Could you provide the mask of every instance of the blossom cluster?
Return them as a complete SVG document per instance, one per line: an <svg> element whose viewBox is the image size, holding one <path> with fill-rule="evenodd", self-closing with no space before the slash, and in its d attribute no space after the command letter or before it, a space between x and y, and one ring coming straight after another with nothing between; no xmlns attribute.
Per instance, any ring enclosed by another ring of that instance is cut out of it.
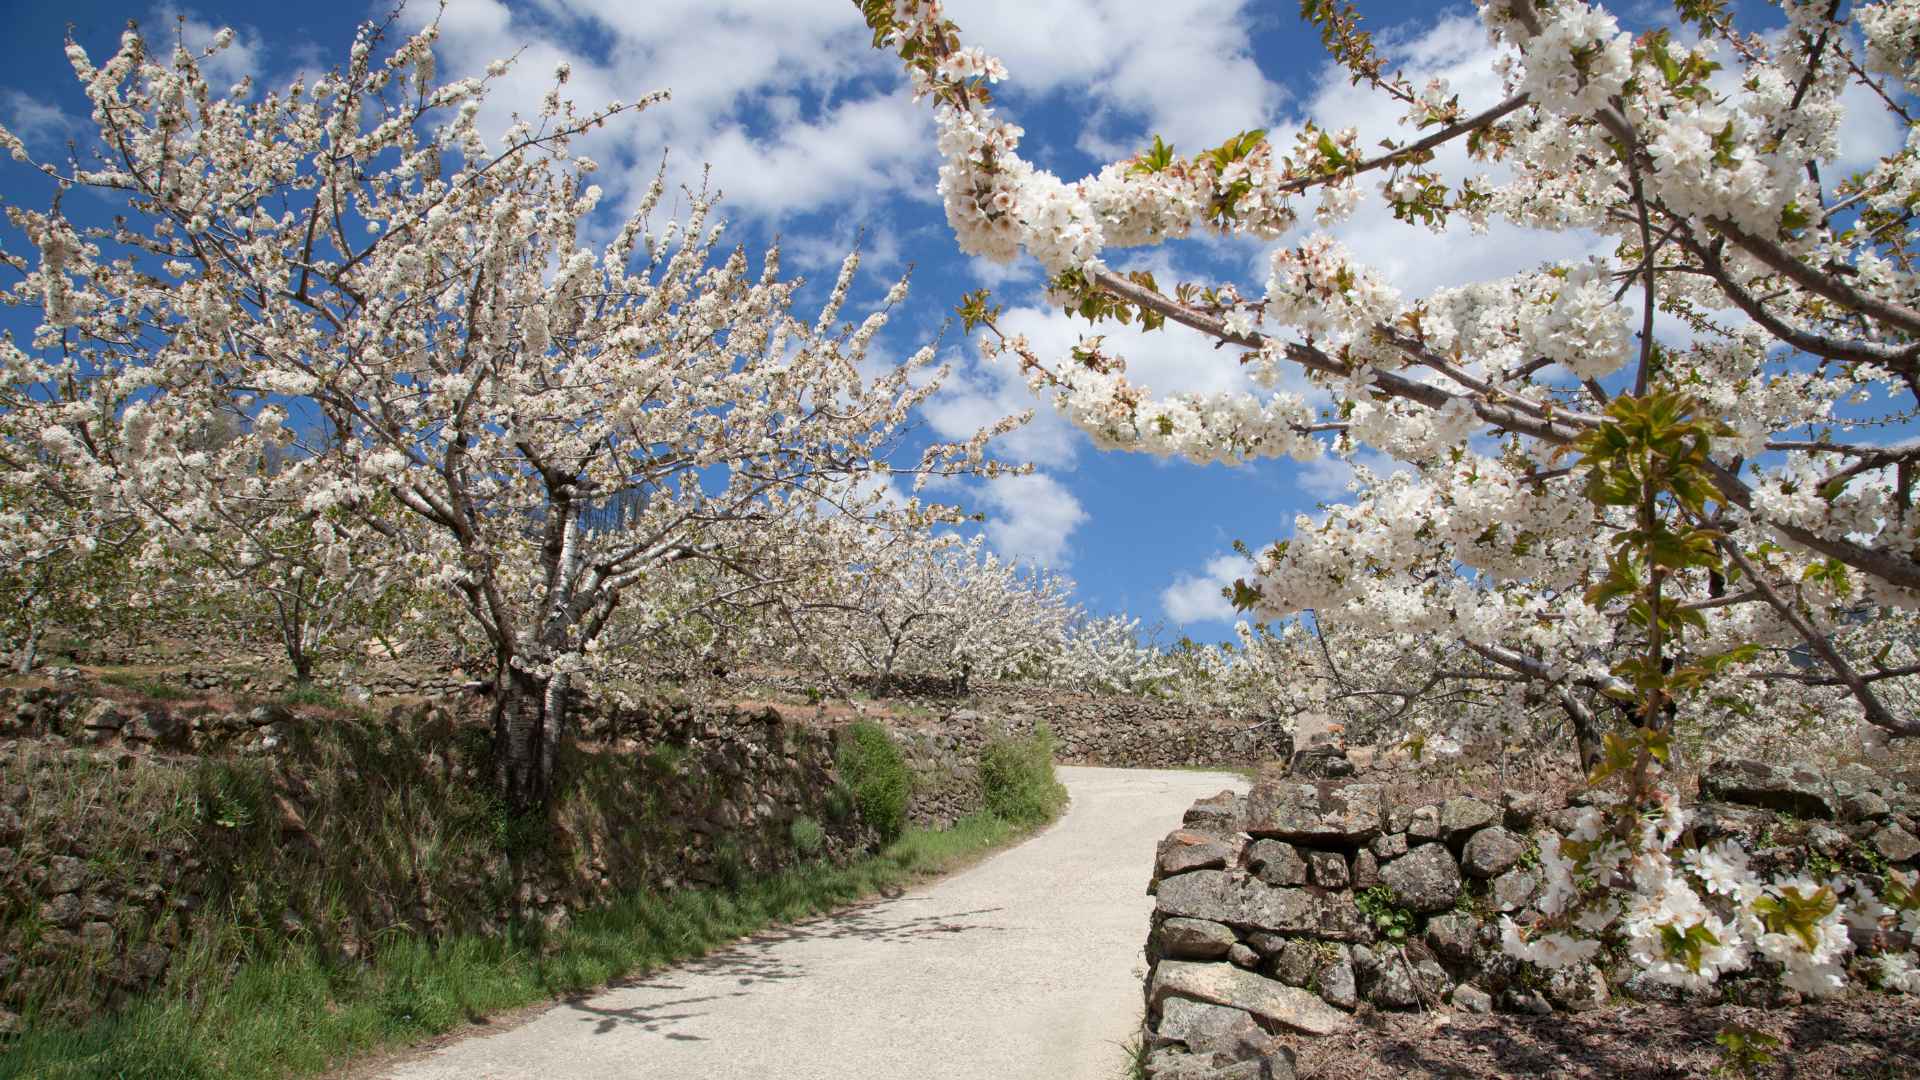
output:
<svg viewBox="0 0 1920 1080"><path fill-rule="evenodd" d="M1234 601L1268 627L1309 619L1318 638L1378 657L1397 649L1435 674L1388 687L1328 676L1306 710L1379 694L1393 721L1456 741L1473 733L1423 707L1459 685L1505 730L1557 714L1587 759L1642 695L1630 677L1651 651L1685 675L1685 699L1641 709L1690 745L1759 746L1797 734L1800 749L1852 739L1855 720L1891 735L1915 736L1913 640L1920 576L1912 501L1920 447L1883 436L1911 420L1920 352L1912 197L1920 182L1914 135L1851 177L1834 167L1848 111L1879 109L1907 129L1920 2L1787 6L1784 32L1749 34L1712 9L1683 5L1689 31L1627 29L1625 17L1583 0L1480 0L1505 100L1464 106L1443 82L1419 86L1397 74L1348 8L1310 4L1306 12L1355 81L1396 99L1419 139L1305 126L1286 155L1252 132L1185 159L1160 143L1072 183L1030 165L1018 139L956 157L949 133L1010 125L975 85L940 77L936 62L964 40L937 4L900 0L880 28L937 105L950 222L963 249L1032 254L1056 281L1085 282L1060 297L1093 320L1118 312L1186 328L1254 373L1251 389L1204 397L1161 394L1128 378L1126 358L1092 335L1063 357L1044 357L988 322L988 355L1016 361L1032 387L1102 446L1220 463L1333 454L1352 472L1351 497L1294 520L1288 537L1258 550ZM1637 959L1666 978L1698 980L1765 958L1806 989L1830 988L1846 943L1835 927L1870 907L1858 883L1735 880L1731 850L1691 862L1673 853L1674 808L1663 831L1621 827L1569 840L1559 887L1596 880L1600 893L1562 896L1569 936L1514 937L1515 951L1558 960L1590 950L1599 931L1625 933ZM1405 297L1330 236L1313 235L1272 252L1264 289L1158 287L1112 269L1125 251L1207 232L1271 241L1307 212L1332 225L1371 195L1412 227L1441 228L1452 219L1586 234L1593 257ZM1657 395L1701 415L1702 482L1662 496L1596 487L1573 450L1608 430L1616 403ZM1252 649L1194 653L1179 662L1219 678L1261 668ZM1697 551L1645 561L1653 523L1681 521ZM1463 142L1475 174L1445 178L1431 162L1434 145ZM1649 633L1649 602L1686 635ZM1889 985L1905 985L1903 959L1881 959ZM1343 652L1330 647L1308 671L1337 667Z"/></svg>

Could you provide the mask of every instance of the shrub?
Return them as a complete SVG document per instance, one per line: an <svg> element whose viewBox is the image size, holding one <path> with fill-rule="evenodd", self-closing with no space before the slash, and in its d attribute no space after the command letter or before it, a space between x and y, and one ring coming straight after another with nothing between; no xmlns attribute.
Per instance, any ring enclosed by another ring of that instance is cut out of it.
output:
<svg viewBox="0 0 1920 1080"><path fill-rule="evenodd" d="M1004 737L990 742L981 750L980 771L986 808L1001 819L1018 826L1032 826L1051 820L1065 804L1068 793L1055 777L1053 763L1054 739L1045 724L1039 724L1031 734L1023 737Z"/></svg>
<svg viewBox="0 0 1920 1080"><path fill-rule="evenodd" d="M815 857L823 850L825 839L825 832L819 821L807 816L800 816L791 823L790 834L794 850L803 857Z"/></svg>
<svg viewBox="0 0 1920 1080"><path fill-rule="evenodd" d="M843 729L836 755L836 765L864 821L878 832L884 843L899 837L905 828L907 806L912 784L911 774L899 749L888 732L876 722L862 720Z"/></svg>

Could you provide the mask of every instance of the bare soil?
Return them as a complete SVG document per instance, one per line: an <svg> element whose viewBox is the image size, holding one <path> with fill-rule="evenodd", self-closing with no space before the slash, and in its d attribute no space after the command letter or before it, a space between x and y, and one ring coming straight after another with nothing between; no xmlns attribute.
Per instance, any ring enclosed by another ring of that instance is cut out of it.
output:
<svg viewBox="0 0 1920 1080"><path fill-rule="evenodd" d="M1862 993L1846 1000L1771 1010L1734 1006L1691 1007L1624 1005L1581 1014L1544 1017L1507 1015L1367 1013L1351 1036L1300 1040L1295 1045L1300 1080L1401 1080L1405 1078L1630 1078L1641 1080L1742 1074L1714 1072L1723 1060L1714 1035L1730 1024L1753 1028L1779 1038L1772 1063L1755 1070L1754 1077L1802 1080L1902 1080L1920 1075L1920 1007L1909 997Z"/></svg>

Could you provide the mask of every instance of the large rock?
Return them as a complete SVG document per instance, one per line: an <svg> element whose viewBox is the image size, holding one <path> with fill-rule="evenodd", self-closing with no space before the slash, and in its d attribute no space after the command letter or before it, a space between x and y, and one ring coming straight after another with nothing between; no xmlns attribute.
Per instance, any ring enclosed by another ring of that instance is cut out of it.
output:
<svg viewBox="0 0 1920 1080"><path fill-rule="evenodd" d="M1533 897L1538 885L1535 875L1525 870L1513 869L1494 879L1491 889L1497 911L1512 912L1522 909Z"/></svg>
<svg viewBox="0 0 1920 1080"><path fill-rule="evenodd" d="M1468 796L1457 796L1446 799L1440 810L1440 823L1446 839L1455 840L1467 834L1484 828L1501 820L1501 811L1496 807L1482 800Z"/></svg>
<svg viewBox="0 0 1920 1080"><path fill-rule="evenodd" d="M1355 970L1350 960L1343 956L1319 971L1317 977L1321 997L1330 1004L1347 1011L1351 1011L1358 1007L1359 1000Z"/></svg>
<svg viewBox="0 0 1920 1080"><path fill-rule="evenodd" d="M1352 1029L1353 1021L1311 993L1228 965L1163 960L1155 969L1149 993L1150 1004L1157 1008L1175 996L1241 1009L1270 1022L1312 1035L1340 1034Z"/></svg>
<svg viewBox="0 0 1920 1080"><path fill-rule="evenodd" d="M1871 835L1870 842L1875 851L1891 862L1902 863L1909 861L1920 855L1920 840L1896 824L1887 824Z"/></svg>
<svg viewBox="0 0 1920 1080"><path fill-rule="evenodd" d="M1405 832L1408 839L1414 842L1425 842L1439 839L1442 834L1439 806L1425 805L1414 809L1410 812Z"/></svg>
<svg viewBox="0 0 1920 1080"><path fill-rule="evenodd" d="M1194 1055L1183 1049L1172 1046L1150 1053L1144 1069L1147 1080L1296 1080L1293 1052L1285 1047L1278 1047L1265 1059L1220 1064L1223 1059L1215 1055Z"/></svg>
<svg viewBox="0 0 1920 1080"><path fill-rule="evenodd" d="M1403 955L1387 954L1367 987L1367 998L1378 1007L1390 1009L1408 1009L1435 1004L1447 993L1451 984L1446 972L1431 960L1424 960L1410 967Z"/></svg>
<svg viewBox="0 0 1920 1080"><path fill-rule="evenodd" d="M49 896L77 892L86 882L85 864L79 859L69 856L52 856L48 861L46 877L42 887Z"/></svg>
<svg viewBox="0 0 1920 1080"><path fill-rule="evenodd" d="M1237 847L1230 845L1220 836L1183 829L1171 833L1160 842L1157 857L1157 873L1162 876L1176 875L1199 869L1221 869L1237 856Z"/></svg>
<svg viewBox="0 0 1920 1080"><path fill-rule="evenodd" d="M1606 979L1599 968L1589 962L1556 969L1549 973L1546 985L1546 994L1553 1003L1570 1012L1590 1011L1607 1005L1610 1000L1610 990Z"/></svg>
<svg viewBox="0 0 1920 1080"><path fill-rule="evenodd" d="M1778 765L1744 759L1733 759L1713 763L1701 778L1701 798L1756 806L1806 817L1833 818L1840 793L1810 767Z"/></svg>
<svg viewBox="0 0 1920 1080"><path fill-rule="evenodd" d="M1379 884L1379 861L1371 851L1361 850L1354 857L1351 869L1351 885L1353 889L1363 891Z"/></svg>
<svg viewBox="0 0 1920 1080"><path fill-rule="evenodd" d="M1236 936L1230 928L1220 923L1197 919L1176 917L1167 919L1159 928L1159 943L1163 955L1177 959L1208 960L1224 957L1236 942Z"/></svg>
<svg viewBox="0 0 1920 1080"><path fill-rule="evenodd" d="M1237 1008L1173 996L1164 1003L1156 1033L1160 1039L1180 1042L1196 1055L1222 1055L1233 1061L1243 1061L1263 1057L1275 1039L1262 1029L1249 1013Z"/></svg>
<svg viewBox="0 0 1920 1080"><path fill-rule="evenodd" d="M1303 933L1334 940L1371 940L1372 928L1356 907L1350 894L1318 894L1303 888L1273 887L1245 875L1215 870L1200 870L1161 881L1156 897L1156 909L1164 916L1205 920L1251 930L1265 930L1280 933Z"/></svg>
<svg viewBox="0 0 1920 1080"><path fill-rule="evenodd" d="M1305 987L1314 977L1323 959L1320 948L1313 942L1300 938L1290 938L1272 960L1270 974L1289 986Z"/></svg>
<svg viewBox="0 0 1920 1080"><path fill-rule="evenodd" d="M1248 866L1259 878L1269 884L1280 886L1295 886L1306 884L1308 868L1307 862L1292 845L1276 840L1260 840L1253 843L1248 851Z"/></svg>
<svg viewBox="0 0 1920 1080"><path fill-rule="evenodd" d="M1466 965L1471 959L1480 925L1470 916L1456 912L1432 917L1427 924L1426 941L1434 953L1449 964Z"/></svg>
<svg viewBox="0 0 1920 1080"><path fill-rule="evenodd" d="M1458 867L1444 845L1425 843L1405 856L1385 865L1380 871L1381 882L1392 890L1397 902L1415 913L1427 913L1447 910L1453 906L1460 893L1463 883Z"/></svg>
<svg viewBox="0 0 1920 1080"><path fill-rule="evenodd" d="M1230 835L1242 831L1245 808L1245 797L1230 790L1225 790L1197 802L1184 813L1183 822L1189 828L1201 831Z"/></svg>
<svg viewBox="0 0 1920 1080"><path fill-rule="evenodd" d="M1520 833L1530 833L1550 812L1560 808L1561 803L1553 797L1541 792L1509 792L1503 794L1502 803L1504 808L1503 823L1506 827Z"/></svg>
<svg viewBox="0 0 1920 1080"><path fill-rule="evenodd" d="M1295 777L1317 780L1335 780L1355 775L1355 767L1345 752L1337 746L1327 745L1308 748L1295 753L1290 764L1290 773Z"/></svg>
<svg viewBox="0 0 1920 1080"><path fill-rule="evenodd" d="M1349 879L1349 871L1346 859L1338 852L1310 852L1308 859L1311 875L1315 884L1334 890L1346 889Z"/></svg>
<svg viewBox="0 0 1920 1080"><path fill-rule="evenodd" d="M1270 781L1257 784L1248 797L1245 829L1254 836L1318 845L1356 846L1380 834L1382 821L1380 785L1354 784L1341 785Z"/></svg>
<svg viewBox="0 0 1920 1080"><path fill-rule="evenodd" d="M1496 826L1475 832L1465 843L1461 862L1462 868L1471 876L1483 879L1491 879L1505 872L1516 864L1525 850L1525 844L1520 838L1503 827Z"/></svg>
<svg viewBox="0 0 1920 1080"><path fill-rule="evenodd" d="M127 729L128 736L137 741L148 742L166 749L184 749L190 742L191 729L187 720L166 710L150 709L137 715Z"/></svg>
<svg viewBox="0 0 1920 1080"><path fill-rule="evenodd" d="M117 731L123 727L126 721L126 715L117 702L104 698L96 698L78 712L81 728L96 733Z"/></svg>
<svg viewBox="0 0 1920 1080"><path fill-rule="evenodd" d="M1491 995L1480 989L1469 984L1460 984L1454 988L1450 996L1452 1004L1458 1009L1473 1013L1488 1013L1492 1011L1493 1001Z"/></svg>

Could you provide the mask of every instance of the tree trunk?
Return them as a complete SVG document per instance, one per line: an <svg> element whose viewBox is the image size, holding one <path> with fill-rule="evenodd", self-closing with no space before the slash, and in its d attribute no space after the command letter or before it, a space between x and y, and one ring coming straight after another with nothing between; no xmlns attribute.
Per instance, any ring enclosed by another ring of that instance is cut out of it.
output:
<svg viewBox="0 0 1920 1080"><path fill-rule="evenodd" d="M38 645L42 630L43 623L30 622L25 641L21 647L16 659L16 672L21 675L29 674L33 669L37 661Z"/></svg>
<svg viewBox="0 0 1920 1080"><path fill-rule="evenodd" d="M305 648L299 637L295 635L286 638L288 656L294 671L296 686L303 688L309 686L312 680L312 658Z"/></svg>
<svg viewBox="0 0 1920 1080"><path fill-rule="evenodd" d="M550 795L555 753L565 725L565 679L538 679L503 663L495 685L497 695L493 711L494 745L497 779L503 796L510 807L521 812L543 809Z"/></svg>

